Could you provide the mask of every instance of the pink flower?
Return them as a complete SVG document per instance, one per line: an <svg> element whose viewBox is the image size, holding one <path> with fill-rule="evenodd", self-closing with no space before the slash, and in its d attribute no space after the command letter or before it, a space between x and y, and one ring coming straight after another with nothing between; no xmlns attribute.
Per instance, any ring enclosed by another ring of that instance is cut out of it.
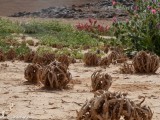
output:
<svg viewBox="0 0 160 120"><path fill-rule="evenodd" d="M92 26L93 21L90 17L89 20L89 22Z"/></svg>
<svg viewBox="0 0 160 120"><path fill-rule="evenodd" d="M117 3L113 0L112 3L113 6L117 5L115 4Z"/></svg>
<svg viewBox="0 0 160 120"><path fill-rule="evenodd" d="M113 23L116 23L117 22L117 18L115 17L112 18Z"/></svg>
<svg viewBox="0 0 160 120"><path fill-rule="evenodd" d="M111 27L107 25L105 29L106 29L107 32L110 28Z"/></svg>
<svg viewBox="0 0 160 120"><path fill-rule="evenodd" d="M156 10L154 9L152 9L151 12L152 14L156 14Z"/></svg>
<svg viewBox="0 0 160 120"><path fill-rule="evenodd" d="M129 21L129 19L128 19L125 20L127 24Z"/></svg>
<svg viewBox="0 0 160 120"><path fill-rule="evenodd" d="M151 6L147 6L147 8L149 11L152 7Z"/></svg>

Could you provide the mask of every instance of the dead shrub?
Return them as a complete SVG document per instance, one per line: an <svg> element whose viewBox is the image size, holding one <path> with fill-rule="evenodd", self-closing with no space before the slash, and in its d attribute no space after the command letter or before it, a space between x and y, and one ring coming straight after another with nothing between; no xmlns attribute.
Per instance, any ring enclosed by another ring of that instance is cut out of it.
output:
<svg viewBox="0 0 160 120"><path fill-rule="evenodd" d="M58 56L57 59L57 60L63 64L64 64L68 67L70 63L70 58L66 55L64 54L62 54Z"/></svg>
<svg viewBox="0 0 160 120"><path fill-rule="evenodd" d="M71 78L71 73L68 71L67 66L59 62L55 61L53 62L46 66L47 67L43 70L42 75L42 83L44 84L45 88L52 89L62 89L66 88L68 83L70 82Z"/></svg>
<svg viewBox="0 0 160 120"><path fill-rule="evenodd" d="M85 64L85 65L90 66L97 66L99 61L99 56L98 58L97 54L88 52L89 53L85 53L84 55L84 59L83 60Z"/></svg>
<svg viewBox="0 0 160 120"><path fill-rule="evenodd" d="M100 70L96 71L91 75L91 83L92 89L93 91L102 90L108 90L110 87L112 83L112 78L109 74L105 73L104 73Z"/></svg>
<svg viewBox="0 0 160 120"><path fill-rule="evenodd" d="M6 54L6 59L9 60L14 60L15 59L17 55L16 56L16 51L15 50L11 48L8 52L6 52L5 56Z"/></svg>
<svg viewBox="0 0 160 120"><path fill-rule="evenodd" d="M108 57L105 57L101 59L99 63L100 66L107 66L107 68L110 64L110 60L109 62Z"/></svg>
<svg viewBox="0 0 160 120"><path fill-rule="evenodd" d="M109 45L108 45L104 47L104 53L106 53L106 55L109 51Z"/></svg>
<svg viewBox="0 0 160 120"><path fill-rule="evenodd" d="M54 61L55 59L55 54L53 53L45 53L42 55L35 55L32 62L35 63L42 65L47 65Z"/></svg>
<svg viewBox="0 0 160 120"><path fill-rule="evenodd" d="M128 63L124 63L121 67L120 69L120 73L123 74L133 74L134 73L134 69L133 65Z"/></svg>
<svg viewBox="0 0 160 120"><path fill-rule="evenodd" d="M146 106L142 106L142 104L145 100L144 96L142 101L143 102L141 102L137 104L126 97L126 94L118 93L120 92L114 92L114 93L107 91L97 91L94 98L93 98L89 101L86 102L82 107L78 113L77 111L77 120L122 120L123 117L123 120L151 120L153 115L152 111L151 111L150 107Z"/></svg>
<svg viewBox="0 0 160 120"><path fill-rule="evenodd" d="M137 73L155 73L159 67L159 57L157 55L150 53L148 53L144 51L139 51L141 52L138 52L136 56L135 56L133 60L133 64L134 68Z"/></svg>
<svg viewBox="0 0 160 120"><path fill-rule="evenodd" d="M108 58L109 62L114 64L117 63L125 63L123 62L127 61L127 57L122 53L120 53L116 51L112 51L108 56Z"/></svg>
<svg viewBox="0 0 160 120"><path fill-rule="evenodd" d="M24 62L31 63L32 63L33 59L34 59L35 53L36 52L32 51L24 55Z"/></svg>
<svg viewBox="0 0 160 120"><path fill-rule="evenodd" d="M38 70L41 69L41 66L37 64L29 64L26 68L24 74L25 79L29 81L28 82L36 84L38 83L39 79L37 76Z"/></svg>
<svg viewBox="0 0 160 120"><path fill-rule="evenodd" d="M3 51L1 49L0 51L0 62L5 61L5 56Z"/></svg>

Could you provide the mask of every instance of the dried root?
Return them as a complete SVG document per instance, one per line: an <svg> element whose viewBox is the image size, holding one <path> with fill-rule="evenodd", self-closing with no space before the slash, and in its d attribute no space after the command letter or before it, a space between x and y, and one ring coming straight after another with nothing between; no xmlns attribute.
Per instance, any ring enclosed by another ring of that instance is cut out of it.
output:
<svg viewBox="0 0 160 120"><path fill-rule="evenodd" d="M90 66L97 66L99 61L99 58L96 54L92 53L88 53L90 52L84 54L84 61L85 65Z"/></svg>
<svg viewBox="0 0 160 120"><path fill-rule="evenodd" d="M120 73L123 74L133 74L134 72L134 68L132 64L124 63L122 67L120 69Z"/></svg>
<svg viewBox="0 0 160 120"><path fill-rule="evenodd" d="M39 79L37 75L39 69L41 69L41 66L37 64L30 64L26 67L25 71L24 76L27 81L28 79L28 82L36 84L37 82L38 84Z"/></svg>
<svg viewBox="0 0 160 120"><path fill-rule="evenodd" d="M54 61L56 62L53 62L46 66L47 67L43 70L42 75L42 81L45 87L45 88L54 89L61 89L66 88L68 83L70 82L71 78L71 73L68 71L67 66L61 63Z"/></svg>
<svg viewBox="0 0 160 120"><path fill-rule="evenodd" d="M24 62L31 63L32 63L33 59L34 59L35 53L36 52L32 51L31 52L26 54L25 56L24 54Z"/></svg>
<svg viewBox="0 0 160 120"><path fill-rule="evenodd" d="M100 66L109 66L110 64L110 60L109 62L108 57L105 57L101 59L99 63Z"/></svg>
<svg viewBox="0 0 160 120"><path fill-rule="evenodd" d="M144 51L139 51L141 52L138 52L136 56L135 56L133 60L133 64L134 68L137 73L155 73L159 67L159 57L157 55L149 53L148 54Z"/></svg>
<svg viewBox="0 0 160 120"><path fill-rule="evenodd" d="M7 61L8 60L14 60L15 59L17 55L16 56L16 51L15 50L11 48L6 54Z"/></svg>
<svg viewBox="0 0 160 120"><path fill-rule="evenodd" d="M112 83L112 77L106 73L102 73L102 71L100 70L98 71L96 71L92 74L91 79L91 84L93 91L102 90L108 90L110 87Z"/></svg>
<svg viewBox="0 0 160 120"><path fill-rule="evenodd" d="M84 104L78 113L77 111L77 120L122 120L123 117L123 120L151 120L153 115L152 111L151 111L150 107L146 106L141 106L142 102L144 102L144 100L138 104L134 103L134 102L127 98L126 99L126 94L116 93L112 93L108 91L101 91L96 93L95 97L85 103L85 106Z"/></svg>
<svg viewBox="0 0 160 120"><path fill-rule="evenodd" d="M40 56L41 55L35 55L32 62L35 63L42 65L47 65L54 61L55 59L55 54L51 53L47 53Z"/></svg>
<svg viewBox="0 0 160 120"><path fill-rule="evenodd" d="M68 67L70 63L70 59L67 55L63 54L61 55L59 55L57 59L57 60L63 64L64 64Z"/></svg>

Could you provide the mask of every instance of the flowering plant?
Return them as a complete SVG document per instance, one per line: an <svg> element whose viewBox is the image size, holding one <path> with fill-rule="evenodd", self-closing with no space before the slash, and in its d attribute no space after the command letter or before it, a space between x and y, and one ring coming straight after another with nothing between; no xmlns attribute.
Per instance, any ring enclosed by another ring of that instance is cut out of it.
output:
<svg viewBox="0 0 160 120"><path fill-rule="evenodd" d="M158 3L159 0L137 0L132 7L128 8L124 8L128 11L130 19L128 19L125 21L119 22L121 21L115 21L114 19L113 26L114 30L114 34L121 43L131 47L132 50L138 50L136 51L143 50L148 50L156 53L160 55L160 2Z"/></svg>
<svg viewBox="0 0 160 120"><path fill-rule="evenodd" d="M107 25L105 26L98 24L97 20L93 19L92 20L91 18L87 20L90 22L86 23L80 23L76 25L76 28L81 31L84 31L96 34L100 35L104 35L108 34L109 30L110 30L110 26Z"/></svg>

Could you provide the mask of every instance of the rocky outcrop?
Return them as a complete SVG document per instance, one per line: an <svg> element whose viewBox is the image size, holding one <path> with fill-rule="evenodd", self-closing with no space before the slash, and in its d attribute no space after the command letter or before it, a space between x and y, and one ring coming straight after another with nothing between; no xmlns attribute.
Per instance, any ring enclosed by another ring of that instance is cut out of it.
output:
<svg viewBox="0 0 160 120"><path fill-rule="evenodd" d="M127 13L123 10L118 9L114 9L112 6L112 4L111 0L103 0L95 3L91 3L79 5L74 5L66 7L50 7L46 9L43 9L39 11L35 12L21 12L15 13L14 15L10 15L13 17L32 17L49 18L83 18L103 18L103 19L107 18L111 18L115 16L120 17L120 18L123 17L127 16ZM131 6L132 4L132 2L124 0L118 0L119 3L120 1L123 5L127 6Z"/></svg>

